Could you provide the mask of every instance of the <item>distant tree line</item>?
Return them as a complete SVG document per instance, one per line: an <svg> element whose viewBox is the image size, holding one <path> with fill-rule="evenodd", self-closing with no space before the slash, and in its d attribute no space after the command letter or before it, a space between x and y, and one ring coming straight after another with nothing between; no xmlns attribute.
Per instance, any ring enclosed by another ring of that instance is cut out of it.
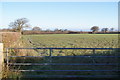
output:
<svg viewBox="0 0 120 80"><path fill-rule="evenodd" d="M33 33L46 33L44 32L51 33L87 33L85 31L72 31L65 29L57 29L57 28L54 30L47 29L45 30L41 30L43 29L37 26L34 27L30 30L25 30L26 28L30 28L32 27L28 24L29 20L26 18L21 18L16 20L15 21L10 23L9 25L9 29L4 29L0 30L1 31L6 31L19 32L23 34L23 32L25 32L29 31L30 34L30 32ZM107 28L102 28L100 32L99 30L101 29L97 26L93 26L93 28L92 26L90 30L93 32L92 33L98 33L98 32L105 33L111 32L115 32L114 29L115 28L109 28L111 29ZM91 32L87 32L90 34Z"/></svg>
<svg viewBox="0 0 120 80"><path fill-rule="evenodd" d="M109 28L111 29L107 28L103 28L102 27L101 32L105 32L103 33L110 31L108 32L113 32L114 30L114 28ZM91 28L92 32L94 33L99 31L99 27L98 26L94 26L92 27Z"/></svg>

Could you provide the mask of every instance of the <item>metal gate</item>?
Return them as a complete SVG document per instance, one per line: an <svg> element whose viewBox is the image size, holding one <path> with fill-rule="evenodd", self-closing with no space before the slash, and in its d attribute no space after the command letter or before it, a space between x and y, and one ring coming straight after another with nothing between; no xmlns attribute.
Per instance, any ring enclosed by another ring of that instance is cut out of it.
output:
<svg viewBox="0 0 120 80"><path fill-rule="evenodd" d="M6 60L7 64L7 69L10 69L10 72L11 71L28 72L37 72L41 74L37 75L23 75L23 77L41 77L39 78L48 77L52 77L63 78L67 77L68 78L85 77L98 77L96 78L104 77L102 78L106 77L108 78L119 77L120 68L119 70L120 64L117 60L119 60L120 56L120 51L119 53L120 48L7 48ZM31 49L44 50L49 50L49 54L46 56L21 56L9 55L11 54L10 50L33 50ZM56 56L52 55L52 54L54 50L91 50L93 54L94 55L83 55L67 56ZM39 70L33 69L23 69L15 70L17 69L12 69L9 68L13 66L15 67L16 66L39 66L37 67L44 66L50 66L48 65L53 66L59 66L57 67L64 66L71 66L75 68L75 67L78 69L67 70L66 68L65 70L61 69L54 69L56 70L52 69L53 70L43 69L43 68ZM48 62L36 63L35 62L33 63L23 62L25 63L17 62L19 63L15 62L11 62L12 57L13 58L44 58L48 59ZM57 61L58 58L61 58L61 62L63 58L64 59L67 60L69 57L69 59L71 58L72 60L77 59L78 59L78 60L77 64L76 62L72 62L72 61L68 63L59 63L55 62L54 64L54 62L53 58L54 59L55 57ZM107 51L111 50L112 52L115 51L115 54L113 55L97 55L97 50L101 50L99 51L105 50L109 50ZM85 58L87 62L87 59L89 59L93 62L84 63L85 61L82 62L81 59L84 58ZM103 62L104 59L104 61L106 60L110 60L108 59L113 60L117 59L115 60L117 61L109 62ZM109 69L105 69L100 67L104 67L102 66L109 66L107 67L113 66ZM52 72L52 75L44 74L43 76L42 71L43 73L46 72ZM63 74L57 75L55 72L65 73L66 72L67 74L65 75ZM87 69L82 69L81 70L81 66L83 66L82 68L85 68L84 66L88 66L86 68L89 68ZM112 73L113 71L113 74L107 74L105 75L106 71L108 73ZM100 60L98 59L101 58L100 61L97 62L96 60ZM98 72L102 73L100 74L96 73ZM84 74L78 74L80 73L84 73ZM70 73L73 75L68 74L68 73ZM92 68L93 66L94 68L94 69ZM87 72L86 75L85 72L86 72ZM101 68L99 69L96 68ZM90 73L93 72L92 74ZM65 59L66 57L67 59ZM73 74L71 73L75 73ZM114 67L116 68L113 68Z"/></svg>

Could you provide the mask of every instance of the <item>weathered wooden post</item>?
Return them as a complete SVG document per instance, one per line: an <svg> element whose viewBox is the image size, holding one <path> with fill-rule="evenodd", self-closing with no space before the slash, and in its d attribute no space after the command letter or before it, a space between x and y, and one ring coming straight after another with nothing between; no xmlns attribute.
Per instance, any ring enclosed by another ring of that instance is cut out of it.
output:
<svg viewBox="0 0 120 80"><path fill-rule="evenodd" d="M0 43L0 80L2 79L2 70L4 58L3 57L3 43Z"/></svg>

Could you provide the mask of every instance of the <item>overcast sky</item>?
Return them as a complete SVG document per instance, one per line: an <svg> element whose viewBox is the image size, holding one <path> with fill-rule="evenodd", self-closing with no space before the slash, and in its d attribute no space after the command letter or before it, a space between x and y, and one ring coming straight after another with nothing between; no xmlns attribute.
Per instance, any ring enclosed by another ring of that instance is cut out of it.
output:
<svg viewBox="0 0 120 80"><path fill-rule="evenodd" d="M2 26L2 28L8 28L9 23L14 21L15 20L19 18L23 18L24 17L29 19L29 25L30 23L32 27L37 26L41 27L43 29L54 29L56 28L61 29L78 30L91 30L89 29L93 26L100 26L98 27L102 28L106 27L109 28L114 27L112 28L118 29L118 2L2 2L1 1L0 6L1 11L0 16L2 20L2 23L0 23L0 26Z"/></svg>

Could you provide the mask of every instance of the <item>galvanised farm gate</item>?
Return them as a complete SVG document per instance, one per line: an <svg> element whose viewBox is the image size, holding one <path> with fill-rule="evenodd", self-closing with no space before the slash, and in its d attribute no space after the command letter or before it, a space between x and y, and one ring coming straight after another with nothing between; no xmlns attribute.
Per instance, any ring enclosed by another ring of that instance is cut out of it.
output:
<svg viewBox="0 0 120 80"><path fill-rule="evenodd" d="M6 60L7 64L7 68L11 70L9 71L12 71L17 72L15 71L22 72L28 72L28 74L22 76L25 77L36 77L43 78L47 77L54 78L52 77L63 78L73 78L80 77L78 78L85 77L91 77L100 78L104 77L109 78L115 78L119 77L120 69L120 62L119 64L117 60L119 60L120 56L119 54L120 54L119 50L120 48L7 48ZM23 50L21 49L28 50L34 49L41 50L49 50L49 52L48 56L17 56L13 55L11 56L10 50ZM93 51L93 55L89 55L73 56L53 56L52 53L55 50L89 50ZM48 59L48 62L35 63L23 62L11 62L11 58L31 58L29 59L33 58L37 59L38 58L43 58ZM116 54L114 55L109 56L107 55L96 55L96 50L107 50L116 51ZM66 60L71 58L73 60L71 61L62 63L56 62L54 62L54 59L58 60L56 59L61 58L61 62L63 58L64 59ZM32 69L28 68L22 69L11 68L16 66L22 66L26 67L31 66L33 67ZM36 72L39 74L35 75L31 75L32 72ZM109 59L114 61L108 62L103 62L106 60L110 61L109 60ZM79 60L76 62L74 62L74 58L75 59ZM86 59L86 60L82 62L82 58ZM54 68L48 67L48 68L44 66L51 66ZM34 65L35 66L39 67L34 69ZM54 67L54 66L58 66L58 69ZM71 69L68 69L69 66L71 66ZM96 61L100 59L98 58L101 58L100 61ZM86 63L84 62L88 60L88 62ZM47 74L43 74L46 72L48 72ZM61 73L66 73L66 75L65 75ZM66 69L64 69L60 68L62 67ZM114 74L109 74L109 73L113 73ZM114 63L115 58L116 60ZM37 69L39 68L40 66L40 69ZM65 59L66 58L68 59ZM90 62L91 61L93 62ZM43 66L45 67L42 67ZM87 67L84 67L85 66ZM114 67L116 68L113 68ZM30 72L30 75L29 73ZM49 73L50 72L52 73ZM59 73L61 74L58 74Z"/></svg>

